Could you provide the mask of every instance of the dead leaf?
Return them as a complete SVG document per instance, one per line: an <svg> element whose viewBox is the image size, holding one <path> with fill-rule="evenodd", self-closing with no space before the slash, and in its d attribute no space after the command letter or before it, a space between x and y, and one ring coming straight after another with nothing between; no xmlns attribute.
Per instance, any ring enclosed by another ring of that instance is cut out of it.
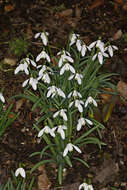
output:
<svg viewBox="0 0 127 190"><path fill-rule="evenodd" d="M93 9L98 7L102 5L104 5L104 0L95 0L92 4L88 9L90 10L94 10Z"/></svg>
<svg viewBox="0 0 127 190"><path fill-rule="evenodd" d="M115 175L117 174L119 169L115 162L115 161L110 158L108 159L104 159L104 161L102 165L96 172L96 177L94 178L94 182L104 183L106 184L110 182L114 179Z"/></svg>
<svg viewBox="0 0 127 190"><path fill-rule="evenodd" d="M3 59L3 64L6 64L12 66L16 65L17 61L17 59L16 58L6 57Z"/></svg>
<svg viewBox="0 0 127 190"><path fill-rule="evenodd" d="M122 5L124 3L123 0L114 0L114 2L115 2Z"/></svg>
<svg viewBox="0 0 127 190"><path fill-rule="evenodd" d="M26 31L26 35L27 39L31 39L33 36L32 27L31 29L31 24L28 24L27 27Z"/></svg>
<svg viewBox="0 0 127 190"><path fill-rule="evenodd" d="M105 95L104 93L100 94L100 96L102 99L102 103L104 104L108 102L110 102L112 95L110 94L108 94L109 91L109 93L113 91L112 90L111 88L105 88L104 91L105 91ZM106 92L107 92L107 93L106 93Z"/></svg>
<svg viewBox="0 0 127 190"><path fill-rule="evenodd" d="M46 172L44 165L40 166L39 165L38 169L40 173L40 175L38 177L38 190L49 190L51 186L51 183L48 178Z"/></svg>
<svg viewBox="0 0 127 190"><path fill-rule="evenodd" d="M123 7L122 7L124 11L127 11L127 2L125 3L124 3Z"/></svg>
<svg viewBox="0 0 127 190"><path fill-rule="evenodd" d="M64 186L61 190L77 190L79 187L80 183L78 182L70 184Z"/></svg>
<svg viewBox="0 0 127 190"><path fill-rule="evenodd" d="M12 5L6 5L4 8L5 12L10 12L14 10L15 9L15 5L14 4Z"/></svg>
<svg viewBox="0 0 127 190"><path fill-rule="evenodd" d="M123 82L124 81L119 81L117 85L117 89L121 96L123 96L126 100L127 98L127 83Z"/></svg>
<svg viewBox="0 0 127 190"><path fill-rule="evenodd" d="M16 102L16 105L15 112L18 112L19 110L22 106L25 101L25 99L23 98L19 100Z"/></svg>
<svg viewBox="0 0 127 190"><path fill-rule="evenodd" d="M78 6L80 5L76 4L75 9L75 17L79 18L80 17L81 17L82 12L82 8Z"/></svg>
<svg viewBox="0 0 127 190"><path fill-rule="evenodd" d="M57 14L61 17L65 17L72 16L72 11L73 13L72 9L69 9L65 10Z"/></svg>
<svg viewBox="0 0 127 190"><path fill-rule="evenodd" d="M117 40L121 38L123 33L122 34L122 30L120 28L114 35L111 40L114 41L112 40Z"/></svg>

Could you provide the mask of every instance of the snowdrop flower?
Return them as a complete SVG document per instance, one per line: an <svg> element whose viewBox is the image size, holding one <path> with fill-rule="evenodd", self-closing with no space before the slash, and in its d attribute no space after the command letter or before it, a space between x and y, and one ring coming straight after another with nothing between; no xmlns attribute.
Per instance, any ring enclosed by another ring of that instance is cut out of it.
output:
<svg viewBox="0 0 127 190"><path fill-rule="evenodd" d="M95 47L99 48L101 52L104 52L105 51L104 47L104 43L100 40L99 40L92 42L88 47L89 49L93 49L91 48Z"/></svg>
<svg viewBox="0 0 127 190"><path fill-rule="evenodd" d="M57 93L57 87L55 86L50 86L49 88L48 86L47 98L51 96L53 98Z"/></svg>
<svg viewBox="0 0 127 190"><path fill-rule="evenodd" d="M96 53L92 58L92 62L93 61L97 58L95 57L98 57L99 63L102 64L103 64L103 57L109 57L107 53L103 52L99 51L101 52Z"/></svg>
<svg viewBox="0 0 127 190"><path fill-rule="evenodd" d="M60 73L60 75L63 75L65 71L71 71L72 73L76 73L75 72L74 66L73 68L69 63L67 63L61 68Z"/></svg>
<svg viewBox="0 0 127 190"><path fill-rule="evenodd" d="M92 185L88 185L87 183L83 183L79 186L79 190L94 190Z"/></svg>
<svg viewBox="0 0 127 190"><path fill-rule="evenodd" d="M74 90L74 91L69 93L68 96L69 99L72 95L74 98L77 97L82 98L82 96L78 91Z"/></svg>
<svg viewBox="0 0 127 190"><path fill-rule="evenodd" d="M78 131L80 131L82 126L84 126L87 122L89 125L93 125L92 121L88 120L90 119L88 119L82 118L78 119L77 130Z"/></svg>
<svg viewBox="0 0 127 190"><path fill-rule="evenodd" d="M47 83L50 84L51 80L48 74L49 73L45 73L41 75L36 79L38 80L43 79L41 80L45 82L43 83Z"/></svg>
<svg viewBox="0 0 127 190"><path fill-rule="evenodd" d="M41 66L40 64L39 66L36 67L38 68L42 67L40 71L39 72L39 76L43 74L47 69L46 65Z"/></svg>
<svg viewBox="0 0 127 190"><path fill-rule="evenodd" d="M30 64L35 67L38 65L34 62L34 61L29 58L25 58L24 60L23 58L24 63L27 63L29 66Z"/></svg>
<svg viewBox="0 0 127 190"><path fill-rule="evenodd" d="M72 46L75 42L76 44L76 41L79 36L79 34L73 34L75 33L71 34L70 42L70 46Z"/></svg>
<svg viewBox="0 0 127 190"><path fill-rule="evenodd" d="M25 61L24 63L22 63L15 69L14 74L16 74L20 71L23 71L27 74L25 75L29 75L28 65Z"/></svg>
<svg viewBox="0 0 127 190"><path fill-rule="evenodd" d="M37 62L42 58L46 59L49 63L50 62L50 58L48 54L44 51L42 51L36 58L36 62Z"/></svg>
<svg viewBox="0 0 127 190"><path fill-rule="evenodd" d="M5 99L2 93L0 93L0 100L4 103L5 103Z"/></svg>
<svg viewBox="0 0 127 190"><path fill-rule="evenodd" d="M54 113L53 118L56 118L59 114L66 122L68 120L67 117L66 113L64 113L68 111L66 109L62 109Z"/></svg>
<svg viewBox="0 0 127 190"><path fill-rule="evenodd" d="M83 58L86 54L88 48L89 52L90 51L92 50L89 48L90 47L85 44L82 45L81 54Z"/></svg>
<svg viewBox="0 0 127 190"><path fill-rule="evenodd" d="M72 80L74 78L76 81L77 79L78 84L81 85L83 76L82 74L77 73L75 74L70 75L70 78L69 76L68 80Z"/></svg>
<svg viewBox="0 0 127 190"><path fill-rule="evenodd" d="M47 36L50 34L47 32L40 32L42 33L37 33L35 34L35 38L41 37L42 41L45 46L47 46L48 40Z"/></svg>
<svg viewBox="0 0 127 190"><path fill-rule="evenodd" d="M77 152L81 153L81 150L76 146L71 143L68 143L63 153L63 157L64 157L68 154L68 150L70 152L72 152L74 148Z"/></svg>
<svg viewBox="0 0 127 190"><path fill-rule="evenodd" d="M73 63L74 62L72 58L70 58L72 57L65 54L61 55L61 56L59 60L58 65L60 68L62 66L64 62L69 62Z"/></svg>
<svg viewBox="0 0 127 190"><path fill-rule="evenodd" d="M71 55L68 51L64 50L62 50L56 54L59 55L67 55L71 57Z"/></svg>
<svg viewBox="0 0 127 190"><path fill-rule="evenodd" d="M61 136L61 137L64 141L65 137L65 133L64 130L66 130L68 128L64 125L58 125L60 126L56 126L58 127L57 131Z"/></svg>
<svg viewBox="0 0 127 190"><path fill-rule="evenodd" d="M58 95L64 98L66 98L65 93L59 88L57 88L57 91Z"/></svg>
<svg viewBox="0 0 127 190"><path fill-rule="evenodd" d="M48 127L50 126L46 126L41 130L40 131L38 134L38 137L41 137L44 133L49 134L53 137L55 137L55 133L54 133L56 129L56 127L52 128Z"/></svg>
<svg viewBox="0 0 127 190"><path fill-rule="evenodd" d="M113 52L114 50L118 50L118 47L113 45L110 45L104 49L107 50L108 50L110 56L112 57L113 56Z"/></svg>
<svg viewBox="0 0 127 190"><path fill-rule="evenodd" d="M51 95L52 98L57 94L62 97L65 98L66 98L65 94L64 93L61 89L54 86L49 86L51 87L48 87L47 97L50 97Z"/></svg>
<svg viewBox="0 0 127 190"><path fill-rule="evenodd" d="M32 87L34 90L38 90L37 89L38 80L32 77L30 77L30 79L25 80L22 85L22 87L24 87L29 83Z"/></svg>
<svg viewBox="0 0 127 190"><path fill-rule="evenodd" d="M89 106L87 105L90 104L92 103L96 108L97 106L97 102L90 96L89 96L86 101L85 103L85 107Z"/></svg>
<svg viewBox="0 0 127 190"><path fill-rule="evenodd" d="M76 42L76 46L78 51L81 52L82 47L81 42L81 40L79 38Z"/></svg>
<svg viewBox="0 0 127 190"><path fill-rule="evenodd" d="M69 104L69 108L73 106L71 105L75 104L75 108L76 106L81 114L83 112L83 108L82 105L84 105L84 102L81 100L76 99L76 100L72 102Z"/></svg>
<svg viewBox="0 0 127 190"><path fill-rule="evenodd" d="M16 178L19 174L24 178L25 178L26 174L24 169L22 168L18 168L15 172L15 174Z"/></svg>

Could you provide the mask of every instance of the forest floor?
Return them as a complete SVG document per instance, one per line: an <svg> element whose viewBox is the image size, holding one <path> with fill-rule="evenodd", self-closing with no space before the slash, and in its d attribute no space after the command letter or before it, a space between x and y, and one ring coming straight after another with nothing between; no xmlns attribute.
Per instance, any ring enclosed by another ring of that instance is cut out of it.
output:
<svg viewBox="0 0 127 190"><path fill-rule="evenodd" d="M22 99L11 99L9 98L24 91L21 85L25 78L23 75L14 75L14 70L21 59L25 57L25 53L23 51L20 55L16 56L14 51L10 53L11 43L17 38L25 38L28 45L27 52L30 52L34 55L41 51L41 44L36 42L33 35L44 30L49 32L49 38L54 51L58 50L65 46L69 34L73 31L81 35L87 44L92 42L100 37L104 41L109 41L114 45L116 45L119 49L105 66L105 70L111 72L120 74L112 80L117 85L119 81L124 82L124 98L127 98L127 88L126 84L127 80L127 6L126 2L115 7L114 1L105 1L105 3L100 6L90 7L94 1L90 0L80 0L49 1L51 0L43 1L44 0L28 1L19 0L15 1L1 2L0 13L0 89L4 87L4 94L6 101L6 106L13 102L13 111L16 113L20 111L20 114L11 127L8 128L2 138L0 144L0 184L5 183L10 175L10 171L18 168L19 162L24 162L27 169L40 160L28 157L32 153L41 150L41 145L37 140L37 135L36 130L32 130L33 124L39 113L38 110L32 112L31 109L32 105L28 100ZM90 169L84 167L76 162L73 167L67 169L62 186L57 185L57 177L51 165L47 165L41 169L45 170L47 183L51 184L50 190L60 189L67 190L77 190L79 185L86 179L86 180L90 179L95 190L127 190L127 104L123 103L118 100L118 102L116 101L111 115L107 123L104 123L105 129L102 134L103 140L107 145L100 150L95 146L91 145L86 147L86 151L83 156L85 160L90 164ZM103 116L100 115L99 120L103 123Z"/></svg>

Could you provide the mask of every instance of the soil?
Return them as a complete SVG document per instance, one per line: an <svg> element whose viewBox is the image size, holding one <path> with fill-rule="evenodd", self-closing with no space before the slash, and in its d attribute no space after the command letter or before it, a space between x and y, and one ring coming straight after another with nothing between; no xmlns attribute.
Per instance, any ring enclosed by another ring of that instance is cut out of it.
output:
<svg viewBox="0 0 127 190"><path fill-rule="evenodd" d="M25 56L25 52L22 52L21 55L15 55L15 52L10 51L10 42L17 38L25 38L28 44L27 51L34 55L41 51L41 43L37 43L34 38L34 35L38 32L44 30L49 32L49 38L53 50L56 51L65 46L69 33L73 31L81 35L88 44L94 40L97 40L100 36L105 41L109 41L120 48L119 50L115 55L106 65L103 69L120 74L112 79L116 85L120 79L127 83L127 58L126 54L127 48L127 2L125 1L116 8L115 1L105 0L103 4L92 9L88 9L93 2L92 0L72 0L57 0L53 1L49 0L34 0L30 1L20 0L6 1L2 0L0 3L0 55L1 62L0 73L0 89L4 87L4 94L6 101L6 106L13 102L13 111L16 113L20 111L20 114L11 127L8 128L2 137L0 144L0 183L3 184L7 181L11 174L11 170L15 171L18 167L19 162L24 163L26 169L31 168L39 159L36 157L28 157L31 153L42 150L42 146L37 140L37 131L32 127L35 120L39 115L39 110L31 111L32 103L25 99L21 99L16 98L10 99L10 97L23 92L21 85L25 78L25 75L14 75L14 70L17 65L6 65L3 63L6 58L16 59L17 63ZM49 189L53 190L57 189L72 190L78 189L78 187L84 180L90 180L95 190L112 190L114 186L114 190L127 190L127 106L119 101L116 102L111 116L105 125L105 128L102 134L102 139L107 145L100 150L94 145L86 147L85 153L81 156L91 165L90 170L84 167L80 164L75 162L73 167L66 170L62 187L57 184L57 177L54 171L54 166L50 164L45 166L47 175L52 185ZM37 174L35 171L36 182L38 181Z"/></svg>

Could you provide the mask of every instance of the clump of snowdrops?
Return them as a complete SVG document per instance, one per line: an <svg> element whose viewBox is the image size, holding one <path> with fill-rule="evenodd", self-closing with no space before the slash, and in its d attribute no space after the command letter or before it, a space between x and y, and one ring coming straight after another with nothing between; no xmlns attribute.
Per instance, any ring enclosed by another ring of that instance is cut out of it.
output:
<svg viewBox="0 0 127 190"><path fill-rule="evenodd" d="M5 99L2 92L0 92L0 141L2 137L8 127L11 126L11 125L17 117L19 114L17 114L17 115L12 112L11 110L13 105L12 104L7 107L9 108L5 109L4 105L5 103Z"/></svg>
<svg viewBox="0 0 127 190"><path fill-rule="evenodd" d="M31 171L32 173L40 164L55 162L57 166L59 184L62 184L62 179L63 169L68 166L73 167L73 160L79 161L87 167L89 167L88 165L82 157L85 145L90 144L96 144L100 147L105 144L101 140L101 131L105 127L93 118L94 108L98 107L99 101L98 95L102 92L104 88L115 88L115 86L109 81L112 74L102 74L99 70L103 65L105 63L106 59L113 56L113 52L118 49L117 47L108 43L106 44L99 39L87 46L80 36L80 35L72 33L69 37L66 48L59 51L57 54L53 55L51 51L47 32L36 33L35 38L40 38L42 42L42 49L35 59L30 53L26 58L21 60L19 65L15 70L15 74L22 72L26 74L28 78L23 82L22 86L26 88L23 97L27 98L34 103L32 109L33 111L36 107L40 107L41 116L34 126L38 132L37 137L45 141L47 145L43 148L41 152L35 152L30 156L35 156L40 155L41 161L34 166Z"/></svg>

